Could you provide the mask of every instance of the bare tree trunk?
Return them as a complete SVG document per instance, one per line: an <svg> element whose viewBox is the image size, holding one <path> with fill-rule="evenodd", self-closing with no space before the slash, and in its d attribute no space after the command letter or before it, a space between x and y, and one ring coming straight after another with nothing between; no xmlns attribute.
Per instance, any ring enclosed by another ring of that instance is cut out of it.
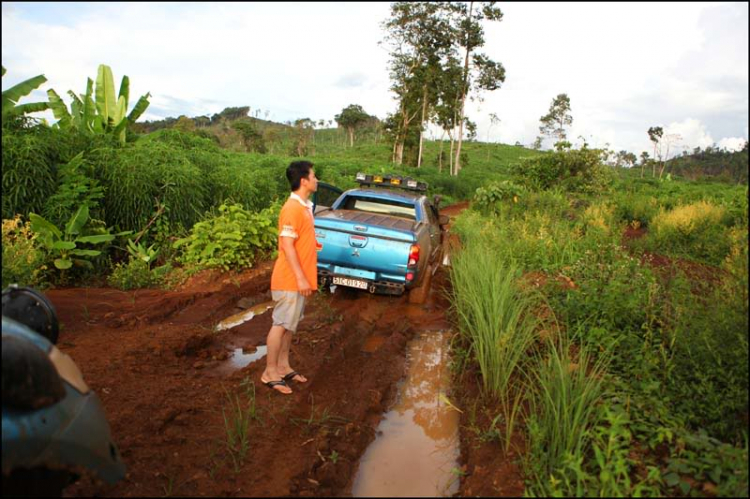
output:
<svg viewBox="0 0 750 499"><path fill-rule="evenodd" d="M453 134L453 130L449 131L450 143L449 169L450 175L453 176L455 175L454 170L454 158L453 154L454 148L454 144L455 140Z"/></svg>
<svg viewBox="0 0 750 499"><path fill-rule="evenodd" d="M455 172L457 176L461 168L460 160L460 156L462 144L463 128L466 95L468 92L467 84L468 80L468 74L469 58L471 49L467 39L467 43L464 68L464 78L462 90L459 125L458 143L457 147L455 165ZM470 25L473 12L473 2L471 0L469 10L469 25Z"/></svg>
<svg viewBox="0 0 750 499"><path fill-rule="evenodd" d="M669 153L669 149L671 144L667 141L667 147L666 154L664 158L662 158L659 176L660 181L661 180L666 164L666 160L668 159Z"/></svg>
<svg viewBox="0 0 750 499"><path fill-rule="evenodd" d="M423 127L425 119L427 100L427 87L425 84L423 87L423 102L421 118L420 125L420 139L419 146L418 161L417 168L421 168L422 155L423 149Z"/></svg>
<svg viewBox="0 0 750 499"><path fill-rule="evenodd" d="M354 135L354 130L355 129L352 128L348 129L350 141L350 147L353 147Z"/></svg>
<svg viewBox="0 0 750 499"><path fill-rule="evenodd" d="M442 173L442 168L443 150L444 142L445 130L443 129L440 141L439 162L439 166L438 164L439 169L439 173Z"/></svg>

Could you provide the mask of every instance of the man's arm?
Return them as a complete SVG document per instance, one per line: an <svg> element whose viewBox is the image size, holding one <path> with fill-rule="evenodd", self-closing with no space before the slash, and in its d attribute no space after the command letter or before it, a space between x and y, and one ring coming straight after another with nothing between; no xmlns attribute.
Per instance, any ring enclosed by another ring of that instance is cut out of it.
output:
<svg viewBox="0 0 750 499"><path fill-rule="evenodd" d="M295 239L290 237L281 237L281 247L294 273L297 280L298 291L304 296L310 296L313 292L313 291L302 270L294 244Z"/></svg>

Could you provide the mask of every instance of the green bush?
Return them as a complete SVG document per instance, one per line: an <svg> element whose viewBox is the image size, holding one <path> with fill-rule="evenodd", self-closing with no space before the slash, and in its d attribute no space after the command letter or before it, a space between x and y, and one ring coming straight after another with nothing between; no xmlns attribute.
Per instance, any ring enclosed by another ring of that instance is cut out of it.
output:
<svg viewBox="0 0 750 499"><path fill-rule="evenodd" d="M172 269L171 264L168 263L162 266L151 269L147 263L140 259L131 257L127 264L118 263L107 280L110 286L123 290L128 290L146 288L164 287L165 282L165 278Z"/></svg>
<svg viewBox="0 0 750 499"><path fill-rule="evenodd" d="M222 205L218 208L219 216L194 224L188 237L176 241L173 246L177 248L183 248L178 260L185 264L205 268L222 268L226 270L239 270L250 267L260 255L274 252L277 242L277 223L280 206L277 204L259 213L251 213L238 204Z"/></svg>
<svg viewBox="0 0 750 499"><path fill-rule="evenodd" d="M6 288L9 284L15 283L21 286L30 286L42 289L46 285L44 274L47 269L45 252L41 249L36 241L36 236L32 233L29 221L23 224L19 214L15 218L2 221L2 287Z"/></svg>
<svg viewBox="0 0 750 499"><path fill-rule="evenodd" d="M630 224L637 221L637 226L646 227L650 224L652 219L659 212L659 205L658 201L655 197L640 194L624 193L615 195L615 213L618 219Z"/></svg>
<svg viewBox="0 0 750 499"><path fill-rule="evenodd" d="M666 254L685 257L719 266L729 253L731 245L730 233L721 222L724 217L724 209L706 201L700 201L696 203L676 207L672 210L661 210L651 221L650 230L642 244L649 250Z"/></svg>
<svg viewBox="0 0 750 499"><path fill-rule="evenodd" d="M502 181L500 182L493 182L483 187L479 187L475 192L472 202L479 210L488 213L498 213L501 203L518 203L520 198L526 193L525 189L511 181Z"/></svg>
<svg viewBox="0 0 750 499"><path fill-rule="evenodd" d="M696 289L697 284L684 280L675 282L671 300L674 308L674 344L672 350L671 374L666 382L668 390L677 410L694 429L704 428L711 436L734 443L740 443L747 431L746 419L748 411L748 325L747 275L743 278L726 277L719 286L713 288L706 284Z"/></svg>
<svg viewBox="0 0 750 499"><path fill-rule="evenodd" d="M104 197L103 188L89 173L89 168L84 164L83 153L79 153L76 157L66 164L60 166L58 170L58 184L56 192L45 203L43 215L54 225L61 226L68 221L78 208L83 205L87 205L90 211L95 217L99 215L99 200Z"/></svg>
<svg viewBox="0 0 750 499"><path fill-rule="evenodd" d="M92 160L98 165L97 170L101 176L100 180L107 188L107 196L103 199L107 224L126 230L140 231L147 224L157 201L166 204L170 209L170 222L180 223L186 227L191 227L208 207L206 203L207 184L204 172L190 160L188 152L160 141L140 141L119 149L99 149Z"/></svg>
<svg viewBox="0 0 750 499"><path fill-rule="evenodd" d="M8 219L19 213L25 215L33 211L42 213L46 200L55 193L56 177L55 159L57 155L47 137L47 133L7 133L3 130L2 139L2 219Z"/></svg>
<svg viewBox="0 0 750 499"><path fill-rule="evenodd" d="M524 159L511 170L521 178L528 187L535 190L545 190L557 185L569 192L594 193L606 191L614 180L614 174L610 169L601 163L599 150L580 149L556 152L546 155Z"/></svg>

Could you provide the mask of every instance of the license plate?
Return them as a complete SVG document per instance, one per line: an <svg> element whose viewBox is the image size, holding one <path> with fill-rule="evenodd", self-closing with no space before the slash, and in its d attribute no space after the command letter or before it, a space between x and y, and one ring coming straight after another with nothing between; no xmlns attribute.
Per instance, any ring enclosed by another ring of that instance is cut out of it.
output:
<svg viewBox="0 0 750 499"><path fill-rule="evenodd" d="M361 289L367 289L368 285L366 281L355 279L339 277L333 276L333 285L339 285Z"/></svg>

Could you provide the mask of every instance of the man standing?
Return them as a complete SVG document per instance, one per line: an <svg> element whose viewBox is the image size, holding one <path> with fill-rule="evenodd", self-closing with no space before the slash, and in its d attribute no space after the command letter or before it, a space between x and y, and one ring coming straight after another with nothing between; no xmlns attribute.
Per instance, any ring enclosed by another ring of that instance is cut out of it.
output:
<svg viewBox="0 0 750 499"><path fill-rule="evenodd" d="M266 367L260 379L267 386L284 394L292 394L287 382L307 382L306 378L292 369L289 360L292 337L303 315L305 299L317 289L317 255L313 213L313 203L307 198L317 190L318 181L313 170L313 164L307 161L297 161L290 164L285 174L290 183L292 193L282 208L279 218L279 252L273 271L271 282L272 299L276 302L273 314L273 324L267 336L267 348Z"/></svg>

